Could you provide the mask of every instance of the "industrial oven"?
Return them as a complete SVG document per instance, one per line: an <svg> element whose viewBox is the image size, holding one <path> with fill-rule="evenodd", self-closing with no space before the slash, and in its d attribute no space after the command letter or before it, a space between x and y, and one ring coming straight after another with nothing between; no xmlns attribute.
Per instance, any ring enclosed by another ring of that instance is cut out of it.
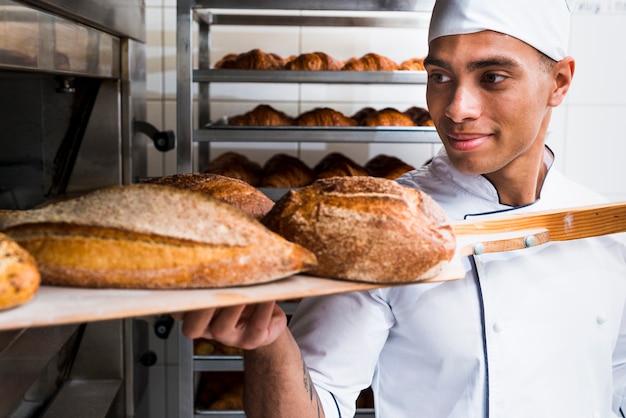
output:
<svg viewBox="0 0 626 418"><path fill-rule="evenodd" d="M107 186L130 183L144 176L146 171L145 144L152 140L161 147L173 148L173 134L159 132L145 122L145 13L143 0L100 1L96 0L0 0L0 173L0 209L28 209L49 201ZM147 382L147 367L154 363L154 355L146 348L147 334L152 331L147 321L138 318L122 320L0 331L0 417L108 417L147 416L143 408Z"/></svg>

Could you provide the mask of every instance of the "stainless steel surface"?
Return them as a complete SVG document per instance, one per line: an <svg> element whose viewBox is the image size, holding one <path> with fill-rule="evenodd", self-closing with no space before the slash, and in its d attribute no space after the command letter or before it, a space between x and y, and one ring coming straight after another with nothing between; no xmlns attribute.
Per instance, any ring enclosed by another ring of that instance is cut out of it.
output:
<svg viewBox="0 0 626 418"><path fill-rule="evenodd" d="M190 110L193 109L192 80L192 68L193 70L192 57L193 40L192 31L192 6L194 2L190 0L177 0L177 89L176 93L177 113L177 126L176 130L177 138L176 156L177 172L181 173L192 172L193 170L192 158L193 154L193 142L192 138L193 124L193 115Z"/></svg>
<svg viewBox="0 0 626 418"><path fill-rule="evenodd" d="M45 404L47 399L58 390L58 379L64 375L71 364L71 353L77 338L78 325L68 325L54 328L37 328L15 331L6 331L0 332L0 391L0 416L30 416L33 412L41 409Z"/></svg>
<svg viewBox="0 0 626 418"><path fill-rule="evenodd" d="M194 141L225 142L294 142L365 143L371 142L388 143L436 143L440 140L435 129L428 127L410 127L406 128L398 127L372 128L363 127L319 128L277 127L212 127L208 129L194 130Z"/></svg>
<svg viewBox="0 0 626 418"><path fill-rule="evenodd" d="M90 27L32 8L11 0L0 0L0 69L25 70L77 76L85 76L107 78L119 78L120 63L119 58L119 38Z"/></svg>
<svg viewBox="0 0 626 418"><path fill-rule="evenodd" d="M195 391L193 375L193 341L183 336L180 321L175 325L175 336L178 336L178 376L177 388L179 417L182 418L192 417L194 412L194 399Z"/></svg>
<svg viewBox="0 0 626 418"><path fill-rule="evenodd" d="M301 15L254 15L222 14L214 9L208 10L198 9L196 15L203 23L215 25L276 26L322 26L327 27L331 26L344 27L379 27L402 28L427 28L429 23L429 16L422 12L406 12L402 15L396 15L397 11L387 16L382 15L374 16L323 16Z"/></svg>
<svg viewBox="0 0 626 418"><path fill-rule="evenodd" d="M125 37L134 39L141 42L145 42L146 32L144 6L145 0L120 0L114 1L92 0L22 0L23 3L27 3L70 19L93 27L100 28L110 33Z"/></svg>
<svg viewBox="0 0 626 418"><path fill-rule="evenodd" d="M435 0L272 0L268 1L248 0L198 0L194 2L197 7L211 8L250 9L275 9L298 10L336 10L381 11L415 11L430 12Z"/></svg>
<svg viewBox="0 0 626 418"><path fill-rule="evenodd" d="M278 70L242 70L198 69L193 71L193 82L245 82L268 83L314 83L337 84L425 84L427 75L425 71L300 71Z"/></svg>
<svg viewBox="0 0 626 418"><path fill-rule="evenodd" d="M107 418L111 416L111 408L114 403L116 398L121 392L122 384L122 380L91 380L89 381L71 381L62 388L57 395L54 402L44 413L40 418L66 418L70 416L75 417L98 418Z"/></svg>
<svg viewBox="0 0 626 418"><path fill-rule="evenodd" d="M121 148L122 170L122 183L127 184L135 182L140 178L145 177L147 172L147 164L146 144L151 140L145 136L135 131L133 127L135 121L143 121L147 120L146 101L146 45L130 39L122 39L121 58L122 65L121 74L121 87L120 91L121 99Z"/></svg>

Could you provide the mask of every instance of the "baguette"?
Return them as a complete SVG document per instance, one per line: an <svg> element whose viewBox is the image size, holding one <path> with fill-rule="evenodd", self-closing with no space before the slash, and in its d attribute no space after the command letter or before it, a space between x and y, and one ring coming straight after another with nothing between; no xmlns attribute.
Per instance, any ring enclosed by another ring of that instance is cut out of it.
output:
<svg viewBox="0 0 626 418"><path fill-rule="evenodd" d="M37 260L44 284L87 287L140 288L199 288L243 285L268 282L306 270L317 263L313 254L300 246L289 242L269 230L257 221L230 205L198 192L157 185L135 184L101 189L81 197L49 205L37 210L21 211L0 217L0 228L31 253Z"/></svg>
<svg viewBox="0 0 626 418"><path fill-rule="evenodd" d="M402 283L415 282L433 277L446 266L454 254L456 244L453 230L442 209L430 196L418 190L402 186L392 180L369 177L334 177L315 181L312 185L288 192L262 220L272 230L312 251L317 256L318 266L309 272L319 276L358 281L380 283Z"/></svg>

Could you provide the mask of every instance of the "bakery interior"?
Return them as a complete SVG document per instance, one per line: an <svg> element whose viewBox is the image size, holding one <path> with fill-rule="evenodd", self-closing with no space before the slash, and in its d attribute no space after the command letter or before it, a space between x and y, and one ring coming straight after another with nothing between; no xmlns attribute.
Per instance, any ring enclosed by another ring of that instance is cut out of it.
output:
<svg viewBox="0 0 626 418"><path fill-rule="evenodd" d="M297 116L317 108L330 108L350 118L365 108L406 110L412 107L426 108L424 74L418 70L395 70L392 77L370 77L367 71L341 71L328 75L310 71L273 78L269 71L243 75L211 71L227 55L257 50L287 58L318 51L342 62L374 52L399 64L408 59L424 57L431 0L363 1L252 1L130 0L125 2L52 0L0 0L0 124L3 133L0 143L0 210L27 209L54 199L83 193L105 186L140 182L150 178L205 170L214 159L226 153L236 153L261 167L278 155L288 155L313 170L326 156L341 155L362 169L378 155L394 156L413 168L423 164L440 149L435 131L427 124L408 127L355 126L335 129L266 129L232 126L229 122L260 105L268 105L297 120ZM188 341L168 315L150 314L110 320L15 328L5 323L0 332L0 416L155 417L244 416L240 406L241 353L209 341ZM626 78L618 76L626 65L626 55L617 53L614 40L626 39L626 7L621 0L590 1L573 0L570 54L577 59L575 82L564 104L554 111L548 142L556 155L555 164L569 176L617 201L626 200L624 159L626 144L623 117L626 112ZM277 199L290 185L256 185L272 199ZM369 395L363 392L357 417L374 417ZM297 301L287 301L284 309L293 309Z"/></svg>

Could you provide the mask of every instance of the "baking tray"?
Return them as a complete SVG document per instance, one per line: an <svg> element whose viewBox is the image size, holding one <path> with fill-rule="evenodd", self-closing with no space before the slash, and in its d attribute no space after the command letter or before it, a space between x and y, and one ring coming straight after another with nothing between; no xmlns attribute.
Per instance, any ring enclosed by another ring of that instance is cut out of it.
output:
<svg viewBox="0 0 626 418"><path fill-rule="evenodd" d="M351 142L362 143L366 142L373 143L426 143L431 144L440 143L439 137L435 128L427 126L405 127L392 126L388 127L306 127L284 126L226 126L222 120L205 128L194 131L194 142L214 142L218 141L227 142L325 142L342 143Z"/></svg>
<svg viewBox="0 0 626 418"><path fill-rule="evenodd" d="M213 307L217 307L276 300L283 301L310 296L325 295L372 289L386 285L355 282L322 278L303 274L299 274L265 284L215 289L139 290L131 289L93 289L53 286L42 286L31 301L15 308L0 312L0 330L4 330L98 321L168 313ZM459 277L462 273L459 265L453 263L433 281L451 280Z"/></svg>

